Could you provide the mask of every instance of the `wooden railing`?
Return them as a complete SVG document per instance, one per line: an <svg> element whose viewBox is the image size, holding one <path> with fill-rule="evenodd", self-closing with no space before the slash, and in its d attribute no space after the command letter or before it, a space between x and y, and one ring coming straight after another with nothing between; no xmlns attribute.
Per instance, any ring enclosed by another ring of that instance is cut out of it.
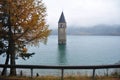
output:
<svg viewBox="0 0 120 80"><path fill-rule="evenodd" d="M30 69L31 71L31 77L33 77L33 69L60 69L61 71L61 80L64 80L64 70L67 69L89 69L93 70L93 80L95 79L95 70L98 69L105 69L116 68L120 68L120 65L98 65L84 66L53 66L39 65L14 65L16 66L8 65L0 64L0 68L6 67L9 68L13 67L16 68L26 69Z"/></svg>

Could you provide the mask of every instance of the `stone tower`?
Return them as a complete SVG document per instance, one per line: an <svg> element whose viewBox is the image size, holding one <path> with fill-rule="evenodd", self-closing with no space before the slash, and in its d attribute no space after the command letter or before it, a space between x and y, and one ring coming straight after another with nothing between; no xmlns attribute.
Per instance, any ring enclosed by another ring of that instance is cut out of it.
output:
<svg viewBox="0 0 120 80"><path fill-rule="evenodd" d="M62 11L60 18L58 22L58 44L66 44L66 25L67 27L66 22L63 12Z"/></svg>

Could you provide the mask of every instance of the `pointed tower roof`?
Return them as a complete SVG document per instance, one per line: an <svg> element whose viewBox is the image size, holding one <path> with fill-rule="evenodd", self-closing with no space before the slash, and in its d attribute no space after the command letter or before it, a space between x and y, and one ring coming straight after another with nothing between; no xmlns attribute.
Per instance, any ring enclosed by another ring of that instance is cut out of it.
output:
<svg viewBox="0 0 120 80"><path fill-rule="evenodd" d="M63 12L62 12L58 23L66 23L66 22Z"/></svg>

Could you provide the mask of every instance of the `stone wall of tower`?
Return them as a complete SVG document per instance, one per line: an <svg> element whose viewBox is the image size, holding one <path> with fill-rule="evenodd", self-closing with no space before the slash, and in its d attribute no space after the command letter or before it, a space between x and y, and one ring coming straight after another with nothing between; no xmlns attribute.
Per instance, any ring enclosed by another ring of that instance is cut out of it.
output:
<svg viewBox="0 0 120 80"><path fill-rule="evenodd" d="M66 23L58 23L58 44L66 44Z"/></svg>

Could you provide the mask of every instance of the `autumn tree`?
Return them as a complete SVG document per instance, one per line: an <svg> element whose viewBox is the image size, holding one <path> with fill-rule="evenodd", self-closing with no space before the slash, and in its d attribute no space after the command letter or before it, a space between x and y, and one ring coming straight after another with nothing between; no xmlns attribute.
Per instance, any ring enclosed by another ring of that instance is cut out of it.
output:
<svg viewBox="0 0 120 80"><path fill-rule="evenodd" d="M47 26L45 18L46 16L46 8L42 2L42 0L0 0L0 45L1 43L0 50L0 54L6 53L5 54L7 55L5 64L8 64L9 58L10 56L10 65L14 66L16 64L15 62L15 58L18 57L22 57L24 60L26 56L27 57L28 57L33 54L27 53L27 50L26 45L35 45L35 46L40 42L46 42L48 36L50 32L49 28L48 30L48 24ZM16 75L16 70L13 66L10 70L10 75Z"/></svg>

